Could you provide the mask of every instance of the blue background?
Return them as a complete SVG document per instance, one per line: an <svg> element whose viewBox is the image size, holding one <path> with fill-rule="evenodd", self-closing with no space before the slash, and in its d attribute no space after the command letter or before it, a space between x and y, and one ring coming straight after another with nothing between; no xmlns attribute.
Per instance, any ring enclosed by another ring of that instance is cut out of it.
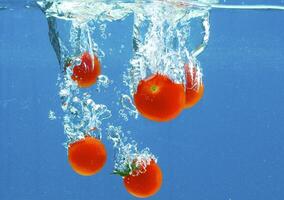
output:
<svg viewBox="0 0 284 200"><path fill-rule="evenodd" d="M133 132L132 137L139 142L140 147L148 146L154 154L158 156L164 176L163 186L159 193L150 199L175 200L284 200L284 89L283 85L284 79L284 12L276 11L245 11L211 10L211 34L209 46L199 58L204 70L205 95L200 103L192 109L184 111L177 119L169 123L158 124L144 119L130 120L128 126ZM53 110L60 116L60 101L56 84L59 67L54 51L49 41L47 23L44 15L38 9L21 9L15 6L13 11L7 10L0 10L0 200L25 200L66 199L70 200L93 199L135 199L124 190L121 178L111 175L113 152L109 143L105 139L109 153L108 163L101 173L91 177L80 177L72 171L66 159L66 151L62 145L65 140L61 119L51 121L47 118L49 110ZM123 64L130 59L126 56L114 56L107 65L116 66L106 72L109 77L121 77L124 70ZM130 20L113 24L118 30L113 39L118 47L132 27ZM111 103L110 98L105 98L104 103Z"/></svg>

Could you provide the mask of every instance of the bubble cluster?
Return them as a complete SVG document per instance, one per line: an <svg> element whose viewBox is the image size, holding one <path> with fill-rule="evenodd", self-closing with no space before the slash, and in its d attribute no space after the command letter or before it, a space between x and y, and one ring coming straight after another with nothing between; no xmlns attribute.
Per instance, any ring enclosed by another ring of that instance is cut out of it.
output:
<svg viewBox="0 0 284 200"><path fill-rule="evenodd" d="M117 152L115 156L114 174L115 173L133 172L133 168L137 168L139 165L139 171L140 169L142 173L144 168L152 161L150 160L157 160L155 156L151 153L149 148L145 148L141 150L139 150L136 141L129 138L124 134L121 126L119 126L109 125L107 129L106 130L107 134L107 138L113 143L113 147L115 148Z"/></svg>
<svg viewBox="0 0 284 200"><path fill-rule="evenodd" d="M71 143L79 139L81 139L86 135L94 135L99 138L101 138L101 129L102 121L108 119L112 116L111 112L106 105L100 104L95 103L91 97L90 93L84 92L82 93L75 83L71 78L71 68L67 68L65 73L62 74L63 76L59 85L60 90L58 95L61 97L62 105L62 109L64 113L63 121L64 131L68 139L67 144Z"/></svg>

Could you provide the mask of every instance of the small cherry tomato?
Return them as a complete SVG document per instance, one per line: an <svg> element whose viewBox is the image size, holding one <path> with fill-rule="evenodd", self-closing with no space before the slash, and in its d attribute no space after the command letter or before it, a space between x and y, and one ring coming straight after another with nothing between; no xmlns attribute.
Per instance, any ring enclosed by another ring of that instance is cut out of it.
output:
<svg viewBox="0 0 284 200"><path fill-rule="evenodd" d="M80 65L78 65L74 66L73 71L73 73L71 77L73 80L77 82L78 86L82 88L86 88L91 86L96 83L97 79L100 74L101 69L100 68L100 63L97 57L95 55L92 59L92 57L88 52L84 52L81 57L81 61Z"/></svg>
<svg viewBox="0 0 284 200"><path fill-rule="evenodd" d="M150 164L147 165L144 170L137 169L130 174L128 175L123 178L124 185L127 191L134 196L140 198L146 198L152 196L157 193L160 189L162 184L162 172L158 164L153 160L151 160Z"/></svg>
<svg viewBox="0 0 284 200"><path fill-rule="evenodd" d="M85 137L85 138L74 142L69 145L68 150L68 160L71 166L75 172L81 175L86 176L94 175L102 169L106 161L107 157L107 153L104 144L99 140L94 137L88 136Z"/></svg>

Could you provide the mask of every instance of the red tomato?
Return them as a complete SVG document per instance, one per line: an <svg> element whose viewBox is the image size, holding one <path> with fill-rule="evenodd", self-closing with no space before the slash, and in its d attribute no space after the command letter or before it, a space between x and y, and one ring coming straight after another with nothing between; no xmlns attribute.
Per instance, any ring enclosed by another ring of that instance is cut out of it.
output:
<svg viewBox="0 0 284 200"><path fill-rule="evenodd" d="M69 145L68 150L68 160L70 164L74 171L81 175L86 176L94 175L95 174L101 170L105 163L107 158L107 154L103 143L99 140L95 138L90 136L86 136L83 140L79 140Z"/></svg>
<svg viewBox="0 0 284 200"><path fill-rule="evenodd" d="M142 171L144 172L140 172L141 170L137 173L135 171L129 175L124 177L123 179L124 185L127 191L131 194L136 197L142 198L146 198L151 196L157 193L159 190L162 184L162 172L160 168L156 162L152 160L149 165L146 166L145 170Z"/></svg>
<svg viewBox="0 0 284 200"><path fill-rule="evenodd" d="M92 56L87 52L84 52L81 57L81 63L80 65L76 65L73 69L73 73L71 77L73 80L77 82L78 86L84 88L89 87L95 83L97 79L97 78L100 74L100 64L98 59L95 55L93 59L92 60Z"/></svg>
<svg viewBox="0 0 284 200"><path fill-rule="evenodd" d="M136 107L141 114L145 117L152 120L160 122L168 121L173 119L177 117L184 108L185 98L184 86L182 84L178 84L172 81L168 76L159 74L155 74L139 82L136 93L134 95L134 102Z"/></svg>

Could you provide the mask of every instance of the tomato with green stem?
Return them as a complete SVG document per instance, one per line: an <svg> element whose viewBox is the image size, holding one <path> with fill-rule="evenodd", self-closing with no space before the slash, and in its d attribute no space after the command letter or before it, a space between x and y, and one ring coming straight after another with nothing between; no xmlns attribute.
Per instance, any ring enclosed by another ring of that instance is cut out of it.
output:
<svg viewBox="0 0 284 200"><path fill-rule="evenodd" d="M153 160L152 160L145 166L137 166L133 163L131 167L127 167L126 171L121 172L115 171L114 173L119 175L123 177L123 182L127 192L136 197L141 198L147 198L156 194L160 189L162 185L162 178L163 180L162 172L158 164Z"/></svg>
<svg viewBox="0 0 284 200"><path fill-rule="evenodd" d="M176 83L170 79L167 75L163 75L158 73L152 75L145 79L140 81L138 85L137 90L134 95L134 103L136 107L140 114L146 118L154 121L161 122L169 121L175 118L180 114L184 107L185 99L184 85Z"/></svg>

